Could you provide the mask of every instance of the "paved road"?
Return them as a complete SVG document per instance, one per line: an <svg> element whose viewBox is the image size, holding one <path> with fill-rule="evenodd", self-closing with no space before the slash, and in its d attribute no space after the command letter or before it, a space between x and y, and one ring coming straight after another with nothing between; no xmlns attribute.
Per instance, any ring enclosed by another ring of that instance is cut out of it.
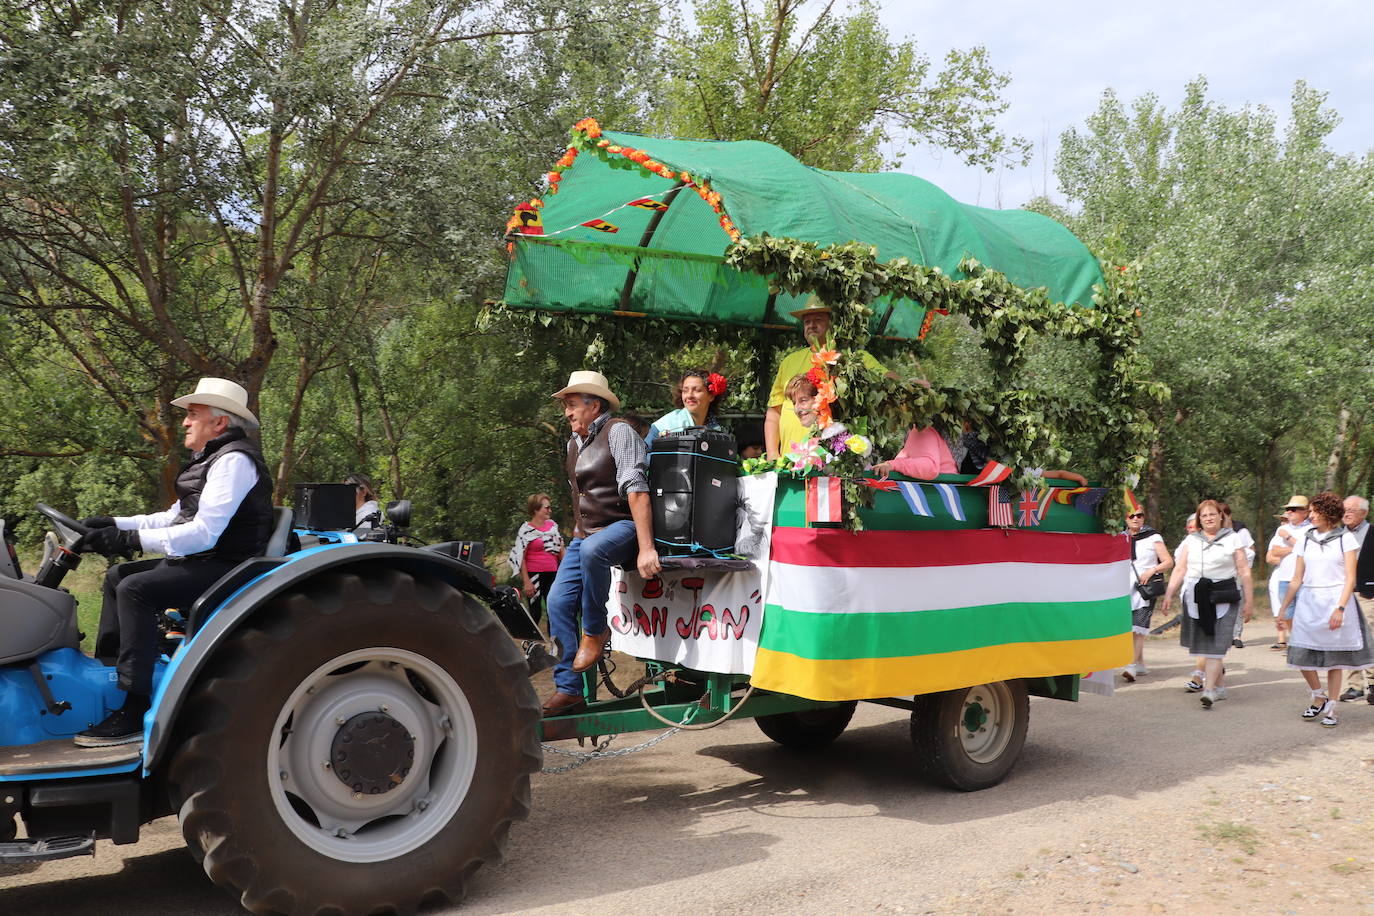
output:
<svg viewBox="0 0 1374 916"><path fill-rule="evenodd" d="M1374 706L1344 703L1341 727L1325 730L1297 718L1307 695L1267 642L1231 653L1231 698L1208 713L1180 688L1191 666L1174 643L1161 639L1150 644L1152 675L1108 698L1087 695L1078 705L1032 698L1030 736L1021 761L1004 785L966 795L922 785L911 778L907 718L898 710L862 705L850 729L828 750L810 755L795 755L772 744L747 720L702 733L681 734L639 755L591 764L571 774L535 777L535 812L513 832L506 863L479 872L462 914L595 912L602 913L785 913L986 911L982 903L1028 866L1112 837L1135 837L1162 850L1195 838L1183 815L1206 804L1224 805L1232 786L1258 784L1276 773L1300 786L1371 755ZM129 848L102 844L98 856L0 875L0 913L59 913L70 916L118 913L229 916L240 910L205 879L182 848L174 820L148 826L140 843ZM1101 889L1085 885L1081 909L1096 908ZM1018 911L1013 888L998 907ZM1348 819L1370 839L1370 822ZM1369 793L1350 802L1368 811Z"/></svg>

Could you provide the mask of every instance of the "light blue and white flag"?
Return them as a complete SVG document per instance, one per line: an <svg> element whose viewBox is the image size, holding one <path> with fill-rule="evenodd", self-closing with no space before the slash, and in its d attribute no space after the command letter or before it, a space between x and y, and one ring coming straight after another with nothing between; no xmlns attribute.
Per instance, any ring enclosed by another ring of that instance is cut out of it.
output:
<svg viewBox="0 0 1374 916"><path fill-rule="evenodd" d="M903 497L914 515L926 517L933 516L919 483L905 481L897 483Z"/></svg>
<svg viewBox="0 0 1374 916"><path fill-rule="evenodd" d="M961 522L966 520L958 494L954 485L937 483L933 485L940 495L947 510L954 519Z"/></svg>

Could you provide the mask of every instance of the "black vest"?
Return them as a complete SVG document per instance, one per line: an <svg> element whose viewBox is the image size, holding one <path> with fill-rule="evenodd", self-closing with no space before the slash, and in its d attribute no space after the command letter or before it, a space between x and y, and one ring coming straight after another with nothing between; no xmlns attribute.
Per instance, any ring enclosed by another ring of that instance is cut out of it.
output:
<svg viewBox="0 0 1374 916"><path fill-rule="evenodd" d="M195 518L200 496L211 468L218 459L232 452L241 452L252 460L258 475L257 481L245 496L216 543L211 548L194 555L237 560L262 555L272 533L273 519L271 478L259 447L241 428L232 427L223 434L213 439L180 470L175 482L175 491L180 503L179 513L172 524L183 524Z"/></svg>
<svg viewBox="0 0 1374 916"><path fill-rule="evenodd" d="M614 417L605 421L585 446L579 446L575 435L569 443L565 465L570 484L574 519L574 537L584 538L618 521L632 518L626 498L620 494L617 481L616 466L609 444L609 436L612 426L626 421Z"/></svg>

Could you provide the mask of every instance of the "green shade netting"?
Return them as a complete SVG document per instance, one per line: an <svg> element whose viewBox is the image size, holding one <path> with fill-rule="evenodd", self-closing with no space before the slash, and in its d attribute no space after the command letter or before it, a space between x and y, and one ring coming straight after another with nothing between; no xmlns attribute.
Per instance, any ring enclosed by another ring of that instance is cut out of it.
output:
<svg viewBox="0 0 1374 916"><path fill-rule="evenodd" d="M607 131L602 134L610 143L644 150L655 159L710 185L722 196L723 208L744 236L764 234L824 244L856 241L875 246L882 261L903 257L957 277L959 261L971 256L1025 288L1046 287L1055 300L1091 306L1093 285L1103 280L1097 261L1080 241L1056 221L1028 211L987 209L961 204L932 184L911 174L830 172L807 167L776 146L756 141L724 142L657 138ZM785 294L770 297L766 278L723 267L722 256L730 241L710 207L689 186L672 195L676 183L616 157L613 165L585 151L563 175L559 192L544 198L542 236L516 238L503 299L513 307L605 313L625 311L672 319L769 326L796 324L789 314L803 303ZM925 312L918 303L900 300L882 333L899 338L916 338ZM656 211L629 205L644 197L670 202L648 240L644 236ZM598 219L616 230L607 233L581 224ZM887 302L875 303L874 327L887 311ZM635 273L626 296L627 277Z"/></svg>

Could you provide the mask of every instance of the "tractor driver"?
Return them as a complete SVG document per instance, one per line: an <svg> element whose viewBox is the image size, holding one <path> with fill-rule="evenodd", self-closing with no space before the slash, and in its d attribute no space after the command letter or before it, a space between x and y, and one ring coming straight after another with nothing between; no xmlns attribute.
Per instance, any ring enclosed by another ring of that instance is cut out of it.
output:
<svg viewBox="0 0 1374 916"><path fill-rule="evenodd" d="M601 372L574 371L567 386L552 395L560 401L572 434L567 444L565 466L571 490L575 535L568 545L547 598L551 634L562 648L554 673L555 693L542 705L545 717L573 711L586 703L580 673L592 668L602 657L609 634L607 618L611 565L635 566L646 580L660 573L660 561L654 545L648 484L645 476L646 448L643 438L626 420L611 415L620 405ZM578 623L583 633L579 644Z"/></svg>
<svg viewBox="0 0 1374 916"><path fill-rule="evenodd" d="M117 685L125 694L124 704L101 722L74 736L79 747L96 748L136 742L142 739L144 714L149 708L158 637L157 615L166 608L188 609L209 586L244 559L262 555L273 531L272 481L258 444L246 435L260 424L247 407L247 391L226 378L201 378L195 392L170 403L186 409L184 445L193 453L174 481L177 500L165 512L124 517L95 516L82 520L89 531L78 543L77 550L108 555L144 551L164 553L166 558L113 565L106 574L96 656L116 659Z"/></svg>

